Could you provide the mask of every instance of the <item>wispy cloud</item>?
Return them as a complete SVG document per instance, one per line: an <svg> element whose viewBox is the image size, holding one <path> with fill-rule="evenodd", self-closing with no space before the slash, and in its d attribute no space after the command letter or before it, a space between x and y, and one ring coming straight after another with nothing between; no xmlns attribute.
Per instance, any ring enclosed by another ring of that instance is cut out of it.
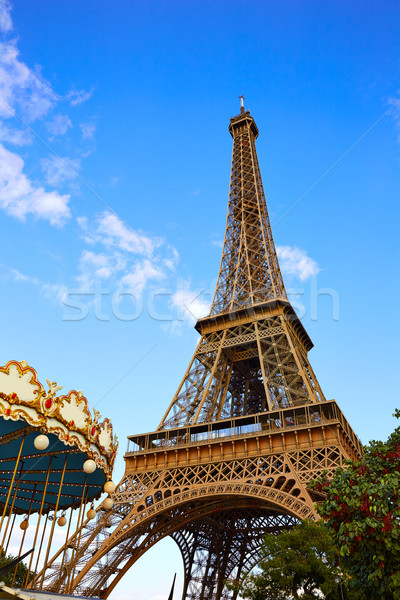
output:
<svg viewBox="0 0 400 600"><path fill-rule="evenodd" d="M91 289L96 282L113 278L119 278L126 267L126 260L121 256L117 254L111 254L104 252L97 252L83 250L79 260L79 275L75 278L83 288Z"/></svg>
<svg viewBox="0 0 400 600"><path fill-rule="evenodd" d="M190 280L182 280L176 292L171 297L171 305L178 312L179 319L187 322L192 325L194 323L200 318L206 316L209 312L211 304L211 300L208 296L204 289L196 290L192 289Z"/></svg>
<svg viewBox="0 0 400 600"><path fill-rule="evenodd" d="M44 296L49 299L53 302L57 304L62 304L67 300L69 291L66 285L60 284L52 284L46 283L41 285L41 290Z"/></svg>
<svg viewBox="0 0 400 600"><path fill-rule="evenodd" d="M127 290L140 297L142 294L144 289L150 280L159 280L165 278L165 273L162 269L162 267L147 259L139 261L134 265L133 270L122 277L120 281L120 287Z"/></svg>
<svg viewBox="0 0 400 600"><path fill-rule="evenodd" d="M16 45L16 39L0 41L0 117L7 118L14 116L14 111L18 110L26 121L30 122L44 117L57 101L57 96L50 85L42 76L38 68L31 69L19 59L19 51ZM6 14L3 8L3 21Z"/></svg>
<svg viewBox="0 0 400 600"><path fill-rule="evenodd" d="M30 215L37 219L43 219L55 226L62 226L71 216L71 197L63 189L67 183L71 192L71 184L77 177L82 184L82 157L59 156L56 145L61 142L58 138L71 132L71 136L82 133L79 141L93 139L96 128L95 118L82 120L74 130L69 111L91 98L94 90L71 89L67 96L62 97L54 91L51 84L43 77L39 67L32 68L20 59L17 39L13 32L10 3L6 0L0 0L0 133L0 209L22 221ZM79 231L84 243L75 269L63 283L44 282L30 275L26 275L15 269L6 275L18 283L28 283L38 287L45 296L61 304L68 295L68 289L79 287L90 294L98 283L106 282L111 291L129 290L140 296L149 287L164 279L170 284L175 277L179 256L177 250L160 237L143 232L138 226L131 227L124 223L111 209L98 214L95 218L82 217L78 219ZM41 141L48 155L37 158L36 145L35 152L18 153L18 148ZM53 137L50 145L47 135L40 133L47 132Z"/></svg>
<svg viewBox="0 0 400 600"><path fill-rule="evenodd" d="M70 196L56 190L46 189L46 184L55 187L65 182L68 176L65 168L56 168L54 159L49 159L42 165L45 172L45 179L43 184L30 178L25 162L28 158L8 149L5 145L11 145L18 148L33 143L34 136L30 127L33 122L47 118L51 110L56 106L60 99L50 84L42 75L39 67L31 68L21 60L15 35L12 39L8 36L13 30L11 15L11 4L6 0L0 0L0 30L1 34L0 47L0 207L8 214L23 220L29 215L45 220L56 226L62 226L70 216ZM73 125L68 115L58 114L45 124L53 135L62 135ZM79 163L74 162L76 171Z"/></svg>
<svg viewBox="0 0 400 600"><path fill-rule="evenodd" d="M29 284L37 287L42 294L56 304L62 304L68 296L68 289L66 285L60 284L55 284L43 282L36 277L22 273L18 270L14 268L10 268L6 274L6 278L10 276L17 283Z"/></svg>
<svg viewBox="0 0 400 600"><path fill-rule="evenodd" d="M18 155L8 150L0 143L0 206L9 214L21 220L25 219L27 215L31 214L37 218L48 220L52 225L61 226L70 217L69 200L69 195L63 195L55 191L46 191L43 187L34 185L24 172L24 160Z"/></svg>
<svg viewBox="0 0 400 600"><path fill-rule="evenodd" d="M104 211L91 222L85 217L78 218L78 222L84 241L93 249L82 251L79 263L79 274L76 279L82 285L89 287L94 285L96 281L106 280L118 290L126 289L140 297L148 284L165 278L174 271L179 259L179 255L176 249L162 239L130 228L117 215Z"/></svg>
<svg viewBox="0 0 400 600"><path fill-rule="evenodd" d="M80 104L90 99L93 93L93 89L89 90L90 91L72 89L68 94L67 97L73 107Z"/></svg>
<svg viewBox="0 0 400 600"><path fill-rule="evenodd" d="M99 243L109 248L113 248L130 253L151 255L163 242L160 238L148 236L140 231L135 230L129 227L116 215L110 212L106 211L96 217L94 224L89 224L88 219L84 217L78 219L78 223L83 233L85 241L92 244Z"/></svg>
<svg viewBox="0 0 400 600"><path fill-rule="evenodd" d="M9 0L0 0L0 31L8 33L13 29L13 25L10 12L11 12L11 8Z"/></svg>
<svg viewBox="0 0 400 600"><path fill-rule="evenodd" d="M35 277L28 275L22 273L16 269L11 269L11 275L14 281L18 282L34 284L35 285L39 285L39 280Z"/></svg>
<svg viewBox="0 0 400 600"><path fill-rule="evenodd" d="M67 133L68 129L72 127L72 123L68 115L56 114L52 120L47 123L47 128L50 134L57 136L61 136Z"/></svg>
<svg viewBox="0 0 400 600"><path fill-rule="evenodd" d="M307 255L306 251L299 248L288 246L277 246L277 252L283 274L296 277L303 281L305 281L314 275L318 274L320 269L316 261Z"/></svg>
<svg viewBox="0 0 400 600"><path fill-rule="evenodd" d="M47 183L52 186L57 187L64 183L75 179L81 168L81 159L65 157L52 156L41 160L40 163Z"/></svg>
<svg viewBox="0 0 400 600"><path fill-rule="evenodd" d="M96 130L96 126L93 122L89 122L87 123L80 123L79 127L80 127L82 134L83 139L92 139L94 136Z"/></svg>
<svg viewBox="0 0 400 600"><path fill-rule="evenodd" d="M28 130L11 127L3 122L0 122L0 141L19 147L29 145L33 142L32 136Z"/></svg>

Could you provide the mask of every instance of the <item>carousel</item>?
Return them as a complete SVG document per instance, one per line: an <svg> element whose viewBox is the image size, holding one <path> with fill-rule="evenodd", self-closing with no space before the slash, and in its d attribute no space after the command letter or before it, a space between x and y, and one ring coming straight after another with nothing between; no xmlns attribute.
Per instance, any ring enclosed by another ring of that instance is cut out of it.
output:
<svg viewBox="0 0 400 600"><path fill-rule="evenodd" d="M0 598L41 598L45 572L51 549L60 548L59 559L62 565L67 554L67 540L72 532L80 529L84 521L95 517L94 501L107 494L97 510L110 510L113 502L109 495L115 491L115 485L111 478L118 444L109 419L102 420L99 412L94 409L91 416L87 400L80 391L71 390L67 395L56 395L63 388L47 379L47 390L38 380L36 371L25 362L10 361L0 369ZM69 557L74 549L69 548ZM46 593L46 599L52 594Z"/></svg>

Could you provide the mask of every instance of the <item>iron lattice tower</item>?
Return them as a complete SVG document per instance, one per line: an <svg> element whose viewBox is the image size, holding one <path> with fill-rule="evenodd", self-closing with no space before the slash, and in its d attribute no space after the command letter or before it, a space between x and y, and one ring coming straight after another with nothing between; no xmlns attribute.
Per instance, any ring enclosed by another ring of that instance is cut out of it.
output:
<svg viewBox="0 0 400 600"><path fill-rule="evenodd" d="M310 479L342 465L345 459L358 457L362 449L360 443L334 400L326 401L306 355L313 345L287 298L272 235L255 146L258 130L249 112L244 109L242 100L241 113L230 120L229 130L233 138L233 150L227 224L217 286L209 316L197 321L196 328L202 337L181 383L156 432L130 437L130 448L125 456L126 472L113 496L114 506L108 513L98 509L96 521L87 523L67 541L72 553L61 574L57 553L49 563L45 575L47 589L66 593L76 591L85 596L107 597L130 567L157 541L169 534L181 549L185 574L183 600L235 600L236 594L225 587L225 580L237 579L257 561L261 538L267 534L275 534L304 518L317 518L314 508L315 496L306 488Z"/></svg>

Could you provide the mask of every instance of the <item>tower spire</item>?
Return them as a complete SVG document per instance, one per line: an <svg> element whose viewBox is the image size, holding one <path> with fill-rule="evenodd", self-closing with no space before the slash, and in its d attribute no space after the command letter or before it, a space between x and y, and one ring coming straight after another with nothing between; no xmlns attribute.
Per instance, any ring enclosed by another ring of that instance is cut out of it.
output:
<svg viewBox="0 0 400 600"><path fill-rule="evenodd" d="M255 145L255 141L258 136L258 129L250 112L244 110L243 96L240 96L241 104L241 113L230 120L229 130L233 138L233 149L227 221L219 275L211 310L211 315L279 298L287 300L286 293L279 265L271 230Z"/></svg>

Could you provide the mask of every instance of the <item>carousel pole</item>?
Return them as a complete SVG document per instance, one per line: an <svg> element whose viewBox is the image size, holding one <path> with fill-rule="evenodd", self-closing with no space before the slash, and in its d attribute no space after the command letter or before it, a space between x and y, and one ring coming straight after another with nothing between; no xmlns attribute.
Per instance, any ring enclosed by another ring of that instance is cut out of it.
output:
<svg viewBox="0 0 400 600"><path fill-rule="evenodd" d="M89 488L86 494L86 498L84 502L84 507L82 513L82 519L79 528L79 532L77 544L77 551L79 549L84 520L85 520L85 513L88 500ZM73 568L71 582L71 588L73 587L72 586L75 574L76 566L76 560L75 560L73 564ZM76 554L75 557L76 558Z"/></svg>
<svg viewBox="0 0 400 600"><path fill-rule="evenodd" d="M7 554L8 548L13 530L16 518L16 513L14 513L13 520L9 534L6 546L4 550L4 556L8 555Z"/></svg>
<svg viewBox="0 0 400 600"><path fill-rule="evenodd" d="M9 514L8 515L5 529L0 549L0 554L2 550L3 549L5 540L8 530L13 512L15 501L16 500L20 482L23 470L23 461L21 461L21 466L17 482L16 481L16 486L11 505Z"/></svg>
<svg viewBox="0 0 400 600"><path fill-rule="evenodd" d="M46 554L43 568L41 581L39 591L43 590L42 589L46 568L48 558L52 541L55 526L56 522L56 514L58 509L61 492L67 464L68 455L66 455L65 459L62 473L60 481L58 494L55 508L54 512L54 516L50 533L49 539L48 541Z"/></svg>
<svg viewBox="0 0 400 600"><path fill-rule="evenodd" d="M31 512L33 502L36 490L37 484L35 484L34 487L31 499L27 517L26 521L29 523L29 519ZM22 550L27 530L27 526L23 531L23 535L21 541L18 557L18 559L21 555ZM19 564L17 564L15 568L11 585L12 588L14 585L15 580Z"/></svg>
<svg viewBox="0 0 400 600"><path fill-rule="evenodd" d="M74 500L70 510L70 515L67 529L65 542L64 547L64 551L62 555L62 560L60 570L60 576L57 584L59 591L61 587L62 574L64 565L64 564L66 553L68 548L68 544L69 534L72 518L73 513L75 506L75 500Z"/></svg>
<svg viewBox="0 0 400 600"><path fill-rule="evenodd" d="M18 456L16 460L15 466L9 488L1 519L0 524L0 531L1 531L8 506L9 498L10 500L11 493L14 483L16 474L20 459L24 443L25 437L24 435L21 440ZM7 524L3 538L0 548L0 555L3 548L10 519L8 519ZM14 505L18 487L18 484L17 484L10 512L11 517L12 510ZM19 478L20 479L22 472L22 468Z"/></svg>
<svg viewBox="0 0 400 600"><path fill-rule="evenodd" d="M46 515L46 517L42 535L41 538L38 554L36 562L35 571L37 573L39 561L42 547L45 535L45 533L47 525L49 518L50 507L49 505L49 509Z"/></svg>
<svg viewBox="0 0 400 600"><path fill-rule="evenodd" d="M73 562L75 558L75 549L77 549L77 534L74 537L74 544L72 550L70 562L71 567L69 572L67 581L65 589L65 593L68 593L70 583L71 575L73 568L72 569ZM83 488L80 506L78 515L76 532L79 532L79 527L81 516L85 495L87 479L87 475L85 475ZM72 584L73 579L72 577L71 584Z"/></svg>
<svg viewBox="0 0 400 600"><path fill-rule="evenodd" d="M33 544L33 548L35 548L41 519L45 500L50 473L51 469L51 465L53 456L50 456L49 464L47 472L46 479L41 502L35 534ZM26 587L28 583L29 577L29 573L30 573L33 560L34 553L32 553L30 558L28 570L24 585ZM35 569L37 571L37 564Z"/></svg>

